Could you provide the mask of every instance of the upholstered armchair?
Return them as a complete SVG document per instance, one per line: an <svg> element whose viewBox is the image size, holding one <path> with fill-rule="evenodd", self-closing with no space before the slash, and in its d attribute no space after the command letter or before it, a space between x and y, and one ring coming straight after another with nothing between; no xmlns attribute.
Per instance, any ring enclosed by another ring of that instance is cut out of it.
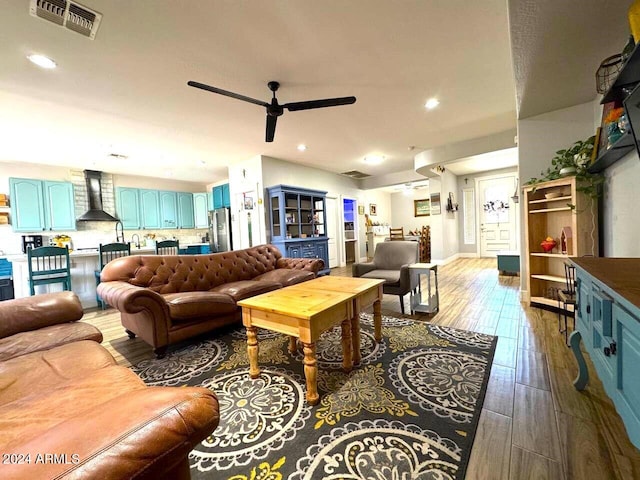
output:
<svg viewBox="0 0 640 480"><path fill-rule="evenodd" d="M408 266L419 261L419 243L414 241L390 241L377 244L372 262L352 264L352 276L357 277L384 279L383 290L385 294L399 295L401 311L404 315L404 304L403 297L417 286L417 281L412 279Z"/></svg>

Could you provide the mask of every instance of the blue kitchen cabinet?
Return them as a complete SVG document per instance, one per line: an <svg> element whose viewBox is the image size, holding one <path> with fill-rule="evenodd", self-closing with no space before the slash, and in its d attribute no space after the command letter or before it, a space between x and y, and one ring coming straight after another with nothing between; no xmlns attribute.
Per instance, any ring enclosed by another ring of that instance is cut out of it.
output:
<svg viewBox="0 0 640 480"><path fill-rule="evenodd" d="M119 187L116 190L116 205L118 216L123 225L123 229L128 230L137 230L141 228L140 205L139 191L137 188Z"/></svg>
<svg viewBox="0 0 640 480"><path fill-rule="evenodd" d="M230 196L229 183L213 187L213 209L216 209L226 207L230 207Z"/></svg>
<svg viewBox="0 0 640 480"><path fill-rule="evenodd" d="M160 222L161 228L168 229L173 229L178 228L178 220L177 197L176 192L170 191L160 191L158 192L160 208Z"/></svg>
<svg viewBox="0 0 640 480"><path fill-rule="evenodd" d="M324 268L318 273L325 274L330 273L328 258L328 242L325 210L326 212L326 192L282 185L267 188L271 235L271 243L278 247L285 257L296 258L321 258L324 262Z"/></svg>
<svg viewBox="0 0 640 480"><path fill-rule="evenodd" d="M30 232L41 231L45 229L42 181L29 179L15 178L9 178L10 187L11 213L13 230L17 232Z"/></svg>
<svg viewBox="0 0 640 480"><path fill-rule="evenodd" d="M640 449L640 377L636 371L640 362L640 302L637 293L637 273L640 269L640 258L613 258L579 257L570 259L576 266L577 303L576 308L576 331L572 334L570 343L579 365L579 374L574 384L579 389L586 388L589 375L587 364L582 357L580 342L584 341L585 350L590 357L607 394L611 399L624 424L631 442Z"/></svg>
<svg viewBox="0 0 640 480"><path fill-rule="evenodd" d="M144 229L161 229L163 226L161 219L160 211L159 190L154 190L140 189L139 192L141 220L141 227Z"/></svg>
<svg viewBox="0 0 640 480"><path fill-rule="evenodd" d="M70 182L45 181L34 179L10 178L11 210L13 221L13 230L17 232L33 232L46 230L55 231L67 231L76 229L75 220L74 195L73 186Z"/></svg>
<svg viewBox="0 0 640 480"><path fill-rule="evenodd" d="M53 231L63 231L76 230L73 183L67 182L63 182L43 181L45 221L45 229Z"/></svg>
<svg viewBox="0 0 640 480"><path fill-rule="evenodd" d="M193 194L185 192L177 192L178 228L187 229L195 228L194 211L194 201Z"/></svg>
<svg viewBox="0 0 640 480"><path fill-rule="evenodd" d="M207 193L194 193L193 196L194 225L194 228L208 228L209 197Z"/></svg>

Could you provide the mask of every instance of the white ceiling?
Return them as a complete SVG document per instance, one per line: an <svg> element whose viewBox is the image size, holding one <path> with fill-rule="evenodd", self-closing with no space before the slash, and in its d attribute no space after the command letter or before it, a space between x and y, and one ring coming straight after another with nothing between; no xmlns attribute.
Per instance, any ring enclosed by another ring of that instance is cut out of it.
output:
<svg viewBox="0 0 640 480"><path fill-rule="evenodd" d="M138 0L134 2L84 0L80 3L103 14L102 23L94 41L28 14L28 0L4 1L0 24L0 160L43 163L209 183L226 178L228 165L261 154L336 172L358 169L374 176L413 169L413 144L425 149L514 129L516 122L516 95L509 38L507 2L501 0L430 2L423 0L397 2L389 0L278 0L179 2L164 0ZM546 0L533 21L526 7L537 3L526 0L508 0L513 41L518 41L518 101L521 107L545 93L536 90L528 97L528 76L539 73L540 66L528 57L548 52L523 48L531 39L513 34L519 22L536 29L535 38L544 37L544 29L560 30L565 24L570 37L554 46L553 57L573 50L571 66L585 57L575 23L597 24L606 3L586 0L589 10L585 13L573 3L566 16L544 25L545 16L557 13ZM356 105L286 113L279 119L274 143L264 143L265 115L264 108L188 87L186 81L194 80L262 100L270 99L267 81L280 81L279 103L355 95ZM600 54L607 44L624 42L624 37L602 38L611 26L608 20L603 27L584 31L598 40L586 42ZM59 64L54 71L41 70L27 61L26 55L36 52L49 56ZM551 72L545 89L567 93L562 99L572 101L571 92ZM365 166L362 157L376 151L388 159L380 166ZM440 107L428 112L423 105L432 95L440 98ZM615 17L621 22L629 2L622 2ZM309 145L303 154L295 148L300 142ZM127 159L113 159L108 153L127 155ZM590 82L581 72L580 84Z"/></svg>

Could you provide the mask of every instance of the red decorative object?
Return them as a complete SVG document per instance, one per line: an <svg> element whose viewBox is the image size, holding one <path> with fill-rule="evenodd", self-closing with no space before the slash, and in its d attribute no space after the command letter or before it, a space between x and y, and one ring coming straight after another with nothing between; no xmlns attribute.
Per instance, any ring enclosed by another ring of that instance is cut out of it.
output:
<svg viewBox="0 0 640 480"><path fill-rule="evenodd" d="M550 240L545 240L541 242L541 246L546 253L550 253L557 244L558 243L554 240L548 241Z"/></svg>

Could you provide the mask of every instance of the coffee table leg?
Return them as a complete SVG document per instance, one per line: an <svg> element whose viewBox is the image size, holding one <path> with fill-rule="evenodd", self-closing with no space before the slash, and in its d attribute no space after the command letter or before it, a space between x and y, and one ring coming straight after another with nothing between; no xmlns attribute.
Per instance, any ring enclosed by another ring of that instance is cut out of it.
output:
<svg viewBox="0 0 640 480"><path fill-rule="evenodd" d="M373 303L374 319L374 336L377 343L380 343L382 340L382 329L381 304L381 300L377 300Z"/></svg>
<svg viewBox="0 0 640 480"><path fill-rule="evenodd" d="M304 365L304 370L306 381L306 385L307 391L306 396L307 402L311 405L316 405L319 401L319 395L317 389L317 371L316 348L314 343L303 343L304 359L303 361Z"/></svg>
<svg viewBox="0 0 640 480"><path fill-rule="evenodd" d="M359 365L361 361L360 328L360 303L356 300L354 303L354 314L351 320L351 328L352 350L352 358L354 366Z"/></svg>
<svg viewBox="0 0 640 480"><path fill-rule="evenodd" d="M352 358L352 334L351 330L352 326L352 322L351 319L346 319L341 323L342 333L341 340L342 344L343 356L343 370L347 373L351 371L353 367Z"/></svg>
<svg viewBox="0 0 640 480"><path fill-rule="evenodd" d="M257 331L257 327L246 327L247 333L247 348L250 366L249 371L251 378L259 378L260 370L258 364L258 348Z"/></svg>
<svg viewBox="0 0 640 480"><path fill-rule="evenodd" d="M294 354L297 352L297 337L293 336L290 336L289 339L289 353L293 355Z"/></svg>

